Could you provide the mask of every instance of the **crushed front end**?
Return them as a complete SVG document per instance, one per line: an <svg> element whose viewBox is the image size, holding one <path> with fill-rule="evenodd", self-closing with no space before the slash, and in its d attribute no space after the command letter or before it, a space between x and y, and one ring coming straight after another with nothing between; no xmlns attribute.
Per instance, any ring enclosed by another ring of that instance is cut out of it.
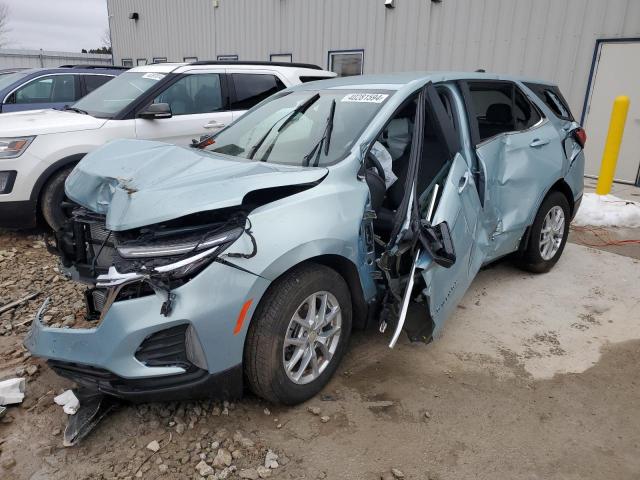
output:
<svg viewBox="0 0 640 480"><path fill-rule="evenodd" d="M68 223L49 243L49 248L59 255L65 272L71 279L87 284L86 294L87 318L95 326L85 329L63 329L47 327L40 321L47 307L47 301L40 310L24 343L33 355L48 359L49 365L59 374L90 390L132 401L171 400L202 397L231 399L242 394L242 356L244 333L249 321L238 327L238 318L245 304L254 298L259 299L268 284L267 280L235 266L232 261L234 255L251 255L251 251L221 256L242 236L251 237L246 216L241 210L226 209L189 215L172 221L123 231L107 230L104 216L80 207Z"/></svg>

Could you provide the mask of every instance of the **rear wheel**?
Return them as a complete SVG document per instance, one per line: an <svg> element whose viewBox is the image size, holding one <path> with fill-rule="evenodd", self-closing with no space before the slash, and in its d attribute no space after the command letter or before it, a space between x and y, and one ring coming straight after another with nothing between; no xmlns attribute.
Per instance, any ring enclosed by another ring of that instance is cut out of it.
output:
<svg viewBox="0 0 640 480"><path fill-rule="evenodd" d="M351 331L352 315L349 289L343 278L333 270L320 264L305 264L286 274L271 287L262 300L249 328L244 355L245 372L250 386L254 393L274 403L297 404L314 396L326 385L338 366L346 350Z"/></svg>
<svg viewBox="0 0 640 480"><path fill-rule="evenodd" d="M570 209L568 201L564 194L554 191L545 198L537 214L531 229L528 245L521 258L520 263L523 268L534 273L543 273L549 271L559 259L564 249L568 236L570 217Z"/></svg>
<svg viewBox="0 0 640 480"><path fill-rule="evenodd" d="M58 172L51 177L45 185L41 197L41 211L44 218L48 225L54 230L59 230L70 217L74 206L65 195L64 187L65 181L74 167L68 167Z"/></svg>

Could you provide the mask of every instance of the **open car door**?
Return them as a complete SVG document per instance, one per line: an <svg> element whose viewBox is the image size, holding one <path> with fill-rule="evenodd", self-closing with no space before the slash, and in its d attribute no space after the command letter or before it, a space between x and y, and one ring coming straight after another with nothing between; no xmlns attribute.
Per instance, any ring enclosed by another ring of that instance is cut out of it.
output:
<svg viewBox="0 0 640 480"><path fill-rule="evenodd" d="M394 220L394 227L386 250L379 262L380 268L386 273L391 293L395 298L397 323L389 347L394 346L402 330L406 329L411 340L429 340L452 311L469 286L482 262L475 245L481 207L473 176L467 163L462 155L459 137L434 85L429 82L419 94L404 198ZM409 322L404 326L409 315Z"/></svg>

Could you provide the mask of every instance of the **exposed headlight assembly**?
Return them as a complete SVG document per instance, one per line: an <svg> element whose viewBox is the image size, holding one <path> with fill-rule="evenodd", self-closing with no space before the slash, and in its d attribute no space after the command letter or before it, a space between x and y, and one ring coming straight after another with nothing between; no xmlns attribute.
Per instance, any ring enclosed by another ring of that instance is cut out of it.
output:
<svg viewBox="0 0 640 480"><path fill-rule="evenodd" d="M244 230L241 226L221 233L213 233L209 235L200 235L196 237L191 236L190 240L161 240L139 245L124 245L117 247L118 253L122 259L143 262L149 274L167 275L172 278L181 278L194 273L220 254L241 236Z"/></svg>
<svg viewBox="0 0 640 480"><path fill-rule="evenodd" d="M184 242L169 242L130 246L124 245L117 248L119 254L122 258L129 259L149 258L160 257L173 256L199 252L217 247L221 245L231 243L239 238L244 230L242 227L237 228L221 233Z"/></svg>
<svg viewBox="0 0 640 480"><path fill-rule="evenodd" d="M35 136L28 136L26 137L20 137L4 138L0 137L0 159L7 159L16 158L23 154L24 152L35 138Z"/></svg>

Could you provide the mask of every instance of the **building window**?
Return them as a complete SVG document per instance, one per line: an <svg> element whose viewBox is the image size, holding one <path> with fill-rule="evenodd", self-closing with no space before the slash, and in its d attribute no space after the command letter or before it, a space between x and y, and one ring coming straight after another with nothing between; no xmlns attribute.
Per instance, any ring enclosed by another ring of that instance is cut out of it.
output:
<svg viewBox="0 0 640 480"><path fill-rule="evenodd" d="M153 63L166 63L167 61L167 57L153 57Z"/></svg>
<svg viewBox="0 0 640 480"><path fill-rule="evenodd" d="M364 50L343 50L341 51L329 51L328 64L328 69L338 74L338 76L349 76L360 75L363 73L364 55Z"/></svg>
<svg viewBox="0 0 640 480"><path fill-rule="evenodd" d="M288 53L290 54L271 54L270 57L270 61L274 62L291 63L292 61L292 54Z"/></svg>
<svg viewBox="0 0 640 480"><path fill-rule="evenodd" d="M187 63L197 62L198 61L198 57L193 56L189 56L187 57L183 57L183 61Z"/></svg>
<svg viewBox="0 0 640 480"><path fill-rule="evenodd" d="M147 65L147 59L145 58L138 58L137 61L137 66L142 66Z"/></svg>
<svg viewBox="0 0 640 480"><path fill-rule="evenodd" d="M239 58L238 55L218 55L217 58L218 61L238 61Z"/></svg>
<svg viewBox="0 0 640 480"><path fill-rule="evenodd" d="M122 59L122 65L123 67L127 67L129 68L133 67L133 60L131 59Z"/></svg>

